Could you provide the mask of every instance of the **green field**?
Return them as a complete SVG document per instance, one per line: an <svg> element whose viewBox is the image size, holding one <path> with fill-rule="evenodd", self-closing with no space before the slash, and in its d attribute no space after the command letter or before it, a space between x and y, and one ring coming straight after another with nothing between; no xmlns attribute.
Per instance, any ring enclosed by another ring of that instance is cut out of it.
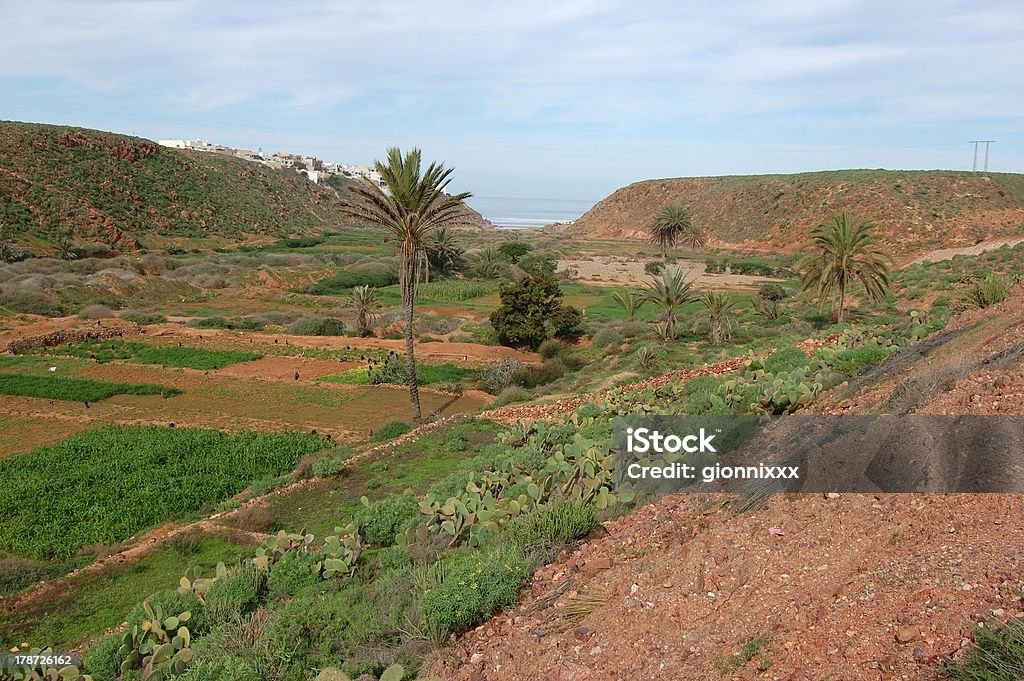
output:
<svg viewBox="0 0 1024 681"><path fill-rule="evenodd" d="M473 374L475 370L446 363L438 365L424 364L417 364L417 375L420 385L425 385L448 382L457 382ZM369 373L365 367L358 367L339 374L332 374L320 377L318 381L348 385L369 385L371 381Z"/></svg>
<svg viewBox="0 0 1024 681"><path fill-rule="evenodd" d="M326 444L316 436L292 433L226 434L213 430L136 426L105 426L20 456L0 461L0 479L5 480L0 500L0 549L22 556L48 559L68 557L86 545L118 543L157 523L183 518L242 491L252 481L290 471L302 456L323 449Z"/></svg>
<svg viewBox="0 0 1024 681"><path fill-rule="evenodd" d="M33 376L0 373L0 394L86 402L94 402L120 394L173 396L181 394L180 389L150 384L129 384L87 379L69 378L55 375L47 376Z"/></svg>
<svg viewBox="0 0 1024 681"><path fill-rule="evenodd" d="M33 349L30 354L92 358L100 362L108 362L114 360L123 360L146 364L153 364L171 368L189 368L203 370L219 369L229 365L258 359L262 357L260 353L223 350L210 350L190 347L172 346L162 347L120 340L85 340L52 347Z"/></svg>

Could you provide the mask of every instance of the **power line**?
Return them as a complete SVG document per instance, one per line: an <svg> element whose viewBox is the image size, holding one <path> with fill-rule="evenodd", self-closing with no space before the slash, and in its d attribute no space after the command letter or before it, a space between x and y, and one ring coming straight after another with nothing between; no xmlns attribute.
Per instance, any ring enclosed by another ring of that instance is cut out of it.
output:
<svg viewBox="0 0 1024 681"><path fill-rule="evenodd" d="M972 166L972 173L977 171L978 144L985 144L984 168L983 172L987 173L988 169L989 151L989 145L995 142L995 140L974 140L968 142L974 145L973 161Z"/></svg>

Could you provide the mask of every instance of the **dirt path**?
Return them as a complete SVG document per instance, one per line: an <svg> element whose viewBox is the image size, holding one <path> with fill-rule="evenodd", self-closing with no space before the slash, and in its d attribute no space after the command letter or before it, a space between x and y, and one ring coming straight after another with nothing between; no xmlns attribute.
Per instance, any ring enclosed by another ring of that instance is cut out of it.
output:
<svg viewBox="0 0 1024 681"><path fill-rule="evenodd" d="M959 255L973 256L1005 246L1014 246L1020 243L1024 243L1024 237L1009 237L984 241L973 246L954 248L938 249L917 257L901 266L903 267L926 262L937 262L950 259Z"/></svg>

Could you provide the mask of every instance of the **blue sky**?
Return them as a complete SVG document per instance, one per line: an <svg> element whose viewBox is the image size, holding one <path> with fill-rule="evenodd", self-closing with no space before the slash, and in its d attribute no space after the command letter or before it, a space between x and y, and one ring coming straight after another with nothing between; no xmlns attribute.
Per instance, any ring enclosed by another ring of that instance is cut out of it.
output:
<svg viewBox="0 0 1024 681"><path fill-rule="evenodd" d="M857 167L970 169L972 139L994 139L990 170L1024 172L1024 3L1019 0L800 0L685 2L399 0L395 2L223 0L0 0L4 37L0 44L0 118L81 125L156 138L200 138L235 146L302 152L333 160L368 164L389 145L421 146L426 154L456 167L455 188L483 195L597 200L623 184L652 177L780 172Z"/></svg>

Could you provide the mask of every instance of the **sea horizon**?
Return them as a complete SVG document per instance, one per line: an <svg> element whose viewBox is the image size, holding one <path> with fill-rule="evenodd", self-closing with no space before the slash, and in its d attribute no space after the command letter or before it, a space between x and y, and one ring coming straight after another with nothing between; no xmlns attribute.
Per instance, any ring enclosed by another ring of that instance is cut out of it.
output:
<svg viewBox="0 0 1024 681"><path fill-rule="evenodd" d="M571 223L580 217L596 203L590 200L568 199L548 199L517 197L500 197L474 196L467 200L467 204L496 226L505 229L532 229L555 223Z"/></svg>

